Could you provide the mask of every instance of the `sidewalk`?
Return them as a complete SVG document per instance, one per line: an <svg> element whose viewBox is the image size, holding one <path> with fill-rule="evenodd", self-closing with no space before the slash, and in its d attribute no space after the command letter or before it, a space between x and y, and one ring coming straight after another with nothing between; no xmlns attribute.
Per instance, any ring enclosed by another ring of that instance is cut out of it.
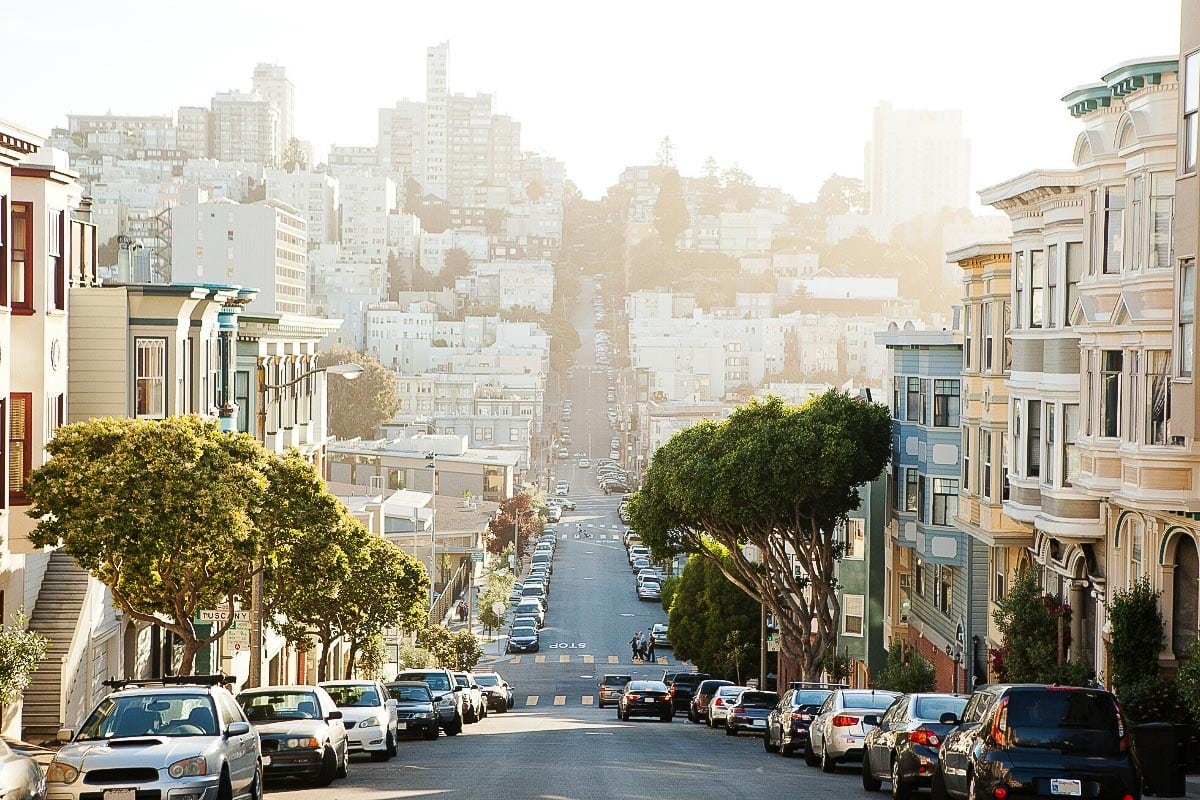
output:
<svg viewBox="0 0 1200 800"><path fill-rule="evenodd" d="M494 630L490 639L487 631L475 618L470 621L470 629L480 642L483 648L483 656L480 663L500 660L505 654L507 637ZM456 612L457 602L450 609L442 621L442 625L451 631L460 631L468 628L468 623L460 622ZM465 601L465 597L460 596L457 601Z"/></svg>

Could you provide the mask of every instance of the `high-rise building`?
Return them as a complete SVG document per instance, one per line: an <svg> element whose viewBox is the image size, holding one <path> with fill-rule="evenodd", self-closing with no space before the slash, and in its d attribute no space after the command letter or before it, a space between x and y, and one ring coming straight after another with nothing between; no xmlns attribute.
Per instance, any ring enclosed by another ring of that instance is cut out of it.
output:
<svg viewBox="0 0 1200 800"><path fill-rule="evenodd" d="M208 158L210 154L210 110L204 107L182 106L177 111L177 147L191 158Z"/></svg>
<svg viewBox="0 0 1200 800"><path fill-rule="evenodd" d="M970 172L970 142L962 136L962 113L957 110L928 110L894 109L890 103L882 102L875 108L871 141L867 145L865 174L870 196L870 213L892 227L922 215L935 214L945 209L959 209L968 207Z"/></svg>
<svg viewBox="0 0 1200 800"><path fill-rule="evenodd" d="M252 81L252 90L264 100L274 105L279 113L279 125L280 147L285 147L294 136L293 118L294 114L294 86L286 76L285 67L259 62L254 71Z"/></svg>
<svg viewBox="0 0 1200 800"><path fill-rule="evenodd" d="M378 132L378 163L400 186L409 176L423 182L424 170L425 113L423 103L418 101L400 100L391 108L380 109Z"/></svg>
<svg viewBox="0 0 1200 800"><path fill-rule="evenodd" d="M279 166L282 153L282 141L280 133L280 115L276 106L256 93L248 93L233 90L217 93L212 100L210 123L210 151L212 156L220 161L247 162L270 166Z"/></svg>
<svg viewBox="0 0 1200 800"><path fill-rule="evenodd" d="M339 241L338 208L338 179L325 173L301 171L289 172L276 169L265 170L266 195L269 200L276 200L294 208L306 222L308 250L313 250L324 244Z"/></svg>
<svg viewBox="0 0 1200 800"><path fill-rule="evenodd" d="M444 200L448 200L448 175L449 163L448 138L449 98L447 79L449 42L444 42L427 49L425 121L424 176L423 185L424 192Z"/></svg>

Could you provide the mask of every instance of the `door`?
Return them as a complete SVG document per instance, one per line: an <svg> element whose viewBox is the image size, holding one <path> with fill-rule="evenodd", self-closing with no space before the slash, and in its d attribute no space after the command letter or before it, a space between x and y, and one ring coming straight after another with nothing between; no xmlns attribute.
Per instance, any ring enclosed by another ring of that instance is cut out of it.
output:
<svg viewBox="0 0 1200 800"><path fill-rule="evenodd" d="M1197 606L1200 595L1200 568L1196 546L1193 538L1186 534L1180 536L1176 549L1173 592L1172 639L1172 649L1177 658L1181 658L1191 641L1196 637L1198 621Z"/></svg>
<svg viewBox="0 0 1200 800"><path fill-rule="evenodd" d="M248 733L236 736L229 736L226 740L226 750L231 786L234 797L241 797L248 794L254 779L259 755L258 734L252 727ZM225 730L234 722L248 722L237 703L231 696L222 693L214 695L221 721L221 729Z"/></svg>

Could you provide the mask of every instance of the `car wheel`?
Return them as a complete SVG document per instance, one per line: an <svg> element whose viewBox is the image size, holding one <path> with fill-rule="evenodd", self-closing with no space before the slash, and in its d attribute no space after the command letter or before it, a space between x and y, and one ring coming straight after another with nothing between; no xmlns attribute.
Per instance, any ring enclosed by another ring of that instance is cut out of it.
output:
<svg viewBox="0 0 1200 800"><path fill-rule="evenodd" d="M456 713L456 714L450 724L444 729L448 736L455 736L461 733L463 728L463 722L461 716Z"/></svg>
<svg viewBox="0 0 1200 800"><path fill-rule="evenodd" d="M217 800L233 800L232 787L227 769L223 768L220 776L217 796Z"/></svg>
<svg viewBox="0 0 1200 800"><path fill-rule="evenodd" d="M868 751L864 748L861 773L862 777L862 785L865 791L875 792L880 790L882 783L875 775L872 767L870 763Z"/></svg>
<svg viewBox="0 0 1200 800"><path fill-rule="evenodd" d="M313 781L313 786L324 787L332 783L337 771L337 760L336 755L331 747L327 745L324 750L321 767Z"/></svg>
<svg viewBox="0 0 1200 800"><path fill-rule="evenodd" d="M437 739L439 731L437 726L433 726L433 727L426 731L423 738L428 741L433 741Z"/></svg>
<svg viewBox="0 0 1200 800"><path fill-rule="evenodd" d="M765 751L769 753L774 752L771 742L770 731L769 729L763 733L763 742Z"/></svg>
<svg viewBox="0 0 1200 800"><path fill-rule="evenodd" d="M393 733L389 732L387 736L387 752L389 758L396 756L398 751L395 735Z"/></svg>
<svg viewBox="0 0 1200 800"><path fill-rule="evenodd" d="M902 780L900 765L900 758L897 756L893 758L891 772L891 788L893 800L908 800L912 794L912 788L907 781Z"/></svg>
<svg viewBox="0 0 1200 800"><path fill-rule="evenodd" d="M804 758L808 767L816 767L819 765L819 761L815 754L810 740L809 746L806 748Z"/></svg>
<svg viewBox="0 0 1200 800"><path fill-rule="evenodd" d="M663 722L670 723L673 719L674 714L669 712L664 714L659 718Z"/></svg>
<svg viewBox="0 0 1200 800"><path fill-rule="evenodd" d="M820 763L822 771L826 773L834 773L838 762L828 754L827 743L823 748Z"/></svg>
<svg viewBox="0 0 1200 800"><path fill-rule="evenodd" d="M930 783L931 795L931 800L947 800L947 795L944 780L940 767L934 770Z"/></svg>
<svg viewBox="0 0 1200 800"><path fill-rule="evenodd" d="M738 732L736 728L726 723L725 728L725 732L727 736L736 736Z"/></svg>
<svg viewBox="0 0 1200 800"><path fill-rule="evenodd" d="M790 757L794 755L795 749L793 744L786 744L781 742L778 751L784 757Z"/></svg>
<svg viewBox="0 0 1200 800"><path fill-rule="evenodd" d="M250 791L250 800L263 800L264 788L263 773L261 763L256 765L255 774Z"/></svg>
<svg viewBox="0 0 1200 800"><path fill-rule="evenodd" d="M688 711L687 716L688 721L694 724L698 721L698 718L694 711L689 707Z"/></svg>
<svg viewBox="0 0 1200 800"><path fill-rule="evenodd" d="M336 777L340 779L344 779L348 777L349 758L348 749L344 749L336 771Z"/></svg>

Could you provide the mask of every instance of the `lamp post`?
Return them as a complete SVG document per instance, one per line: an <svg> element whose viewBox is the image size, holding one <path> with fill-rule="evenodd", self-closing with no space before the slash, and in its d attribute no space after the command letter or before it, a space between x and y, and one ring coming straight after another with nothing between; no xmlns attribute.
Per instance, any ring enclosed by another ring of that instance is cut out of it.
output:
<svg viewBox="0 0 1200 800"><path fill-rule="evenodd" d="M432 482L431 491L432 503L431 507L432 511L431 522L431 544L429 577L430 581L430 613L432 613L435 599L436 551L436 513L437 479L436 453L431 451L424 455L428 461L426 468L432 470ZM431 624L435 621L431 620Z"/></svg>
<svg viewBox="0 0 1200 800"><path fill-rule="evenodd" d="M257 557L252 576L250 614L250 666L247 686L252 688L262 686L262 664L264 640L263 631L264 610L263 605L263 567L261 554ZM341 375L348 380L356 379L364 370L360 365L352 363L341 363L309 370L289 381L273 385L267 382L265 361L260 357L258 361L257 404L256 419L258 440L265 445L267 391L277 392L293 386L317 373L324 372Z"/></svg>

